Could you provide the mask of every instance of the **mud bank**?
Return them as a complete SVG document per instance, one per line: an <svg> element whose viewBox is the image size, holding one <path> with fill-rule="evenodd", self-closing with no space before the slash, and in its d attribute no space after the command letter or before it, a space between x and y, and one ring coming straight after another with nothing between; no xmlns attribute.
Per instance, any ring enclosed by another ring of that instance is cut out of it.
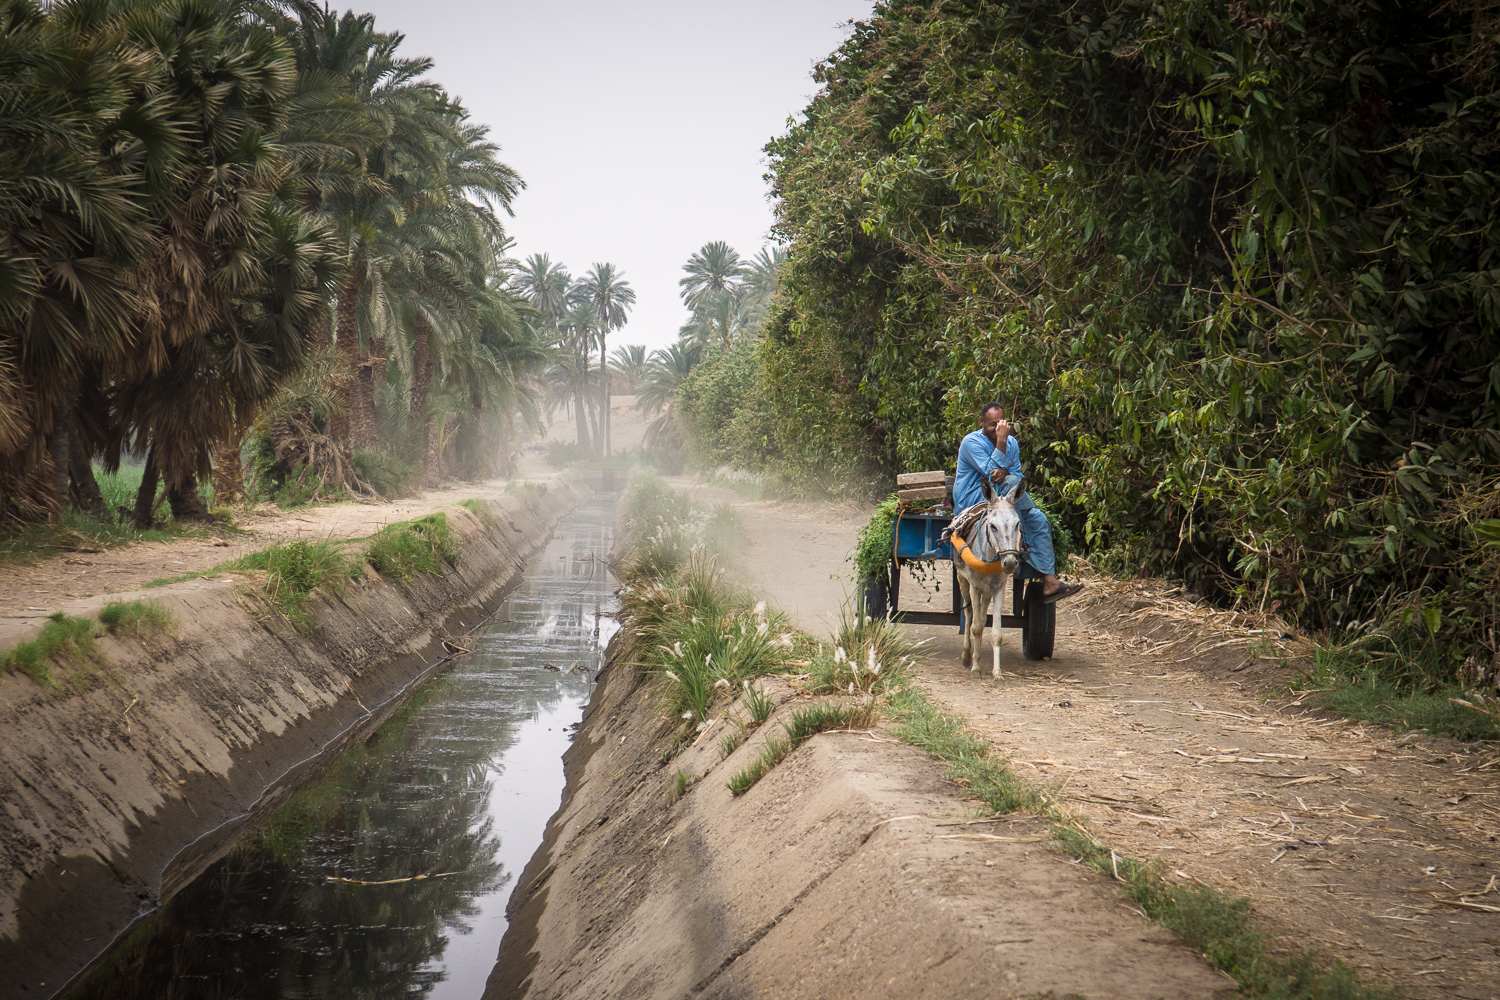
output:
<svg viewBox="0 0 1500 1000"><path fill-rule="evenodd" d="M178 622L177 636L144 640L99 639L101 658L85 693L61 695L14 674L0 678L0 990L0 996L53 996L141 918L199 874L253 822L275 808L320 761L373 731L443 661L452 639L481 622L516 583L527 557L588 491L566 479L541 492L492 500L484 517L456 505L442 508L460 541L461 560L441 576L419 574L409 581L386 581L368 567L340 600L316 596L311 610L318 629L305 636L230 579L202 579L155 590L75 601L60 609L74 615L95 614L106 601L149 597L168 606Z"/></svg>
<svg viewBox="0 0 1500 1000"><path fill-rule="evenodd" d="M1091 998L1200 998L1233 996L1236 986L1165 930L1143 919L1116 888L1047 847L1044 824L1023 815L976 823L937 763L880 731L823 733L803 744L741 798L733 798L723 783L752 760L801 698L783 681L767 679L766 688L780 703L774 716L722 762L714 729L677 757L651 683L639 683L623 635L617 636L577 740L565 758L568 790L543 844L524 873L509 905L510 925L484 999L687 997L869 998L1081 996ZM676 803L668 798L679 770L700 780Z"/></svg>

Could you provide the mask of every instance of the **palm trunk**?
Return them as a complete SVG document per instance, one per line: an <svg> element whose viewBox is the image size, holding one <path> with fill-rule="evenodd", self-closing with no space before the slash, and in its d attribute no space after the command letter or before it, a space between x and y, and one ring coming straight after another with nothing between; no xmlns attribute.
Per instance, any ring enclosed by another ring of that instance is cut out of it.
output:
<svg viewBox="0 0 1500 1000"><path fill-rule="evenodd" d="M425 410L432 377L432 363L430 353L430 328L425 318L418 316L416 320L413 343L413 371L409 412L412 419L419 419Z"/></svg>
<svg viewBox="0 0 1500 1000"><path fill-rule="evenodd" d="M70 481L69 496L72 502L81 509L99 515L106 514L103 496L92 469L92 457L84 444L76 415L70 415L69 438L69 449L67 473Z"/></svg>
<svg viewBox="0 0 1500 1000"><path fill-rule="evenodd" d="M336 316L335 347L339 362L339 369L335 383L334 395L341 407L330 418L329 435L341 445L351 446L355 432L356 390L359 369L357 315L357 305L360 283L357 273L352 270L337 297Z"/></svg>
<svg viewBox="0 0 1500 1000"><path fill-rule="evenodd" d="M588 419L584 401L584 386L577 384L574 391L574 410L577 426L577 443L582 449L591 450L592 446L588 426Z"/></svg>
<svg viewBox="0 0 1500 1000"><path fill-rule="evenodd" d="M145 530L151 527L154 520L155 500L160 478L155 459L155 444L148 451L140 486L138 490L133 515L133 525L138 530Z"/></svg>
<svg viewBox="0 0 1500 1000"><path fill-rule="evenodd" d="M440 421L429 416L427 423L427 434L426 449L423 462L423 470L424 480L427 485L434 485L444 477L443 435L448 418L445 414Z"/></svg>
<svg viewBox="0 0 1500 1000"><path fill-rule="evenodd" d="M175 518L179 523L193 521L206 522L213 518L198 493L196 476L190 475L181 480L168 486L166 497Z"/></svg>
<svg viewBox="0 0 1500 1000"><path fill-rule="evenodd" d="M358 389L357 406L359 425L355 432L355 447L361 449L372 449L379 446L380 437L375 400L376 390L387 382L386 344L384 338L374 338L370 344L369 357L361 363L359 379L356 384Z"/></svg>
<svg viewBox="0 0 1500 1000"><path fill-rule="evenodd" d="M606 358L606 338L601 334L600 347L601 353L600 370L602 386L601 391L602 400L601 415L603 442L603 453L607 456L611 454L610 399L610 384Z"/></svg>
<svg viewBox="0 0 1500 1000"><path fill-rule="evenodd" d="M46 500L49 520L58 524L67 505L70 463L70 451L76 423L75 408L79 393L76 375L62 390L52 407L52 425L45 439L46 452L51 464L47 474L48 495Z"/></svg>
<svg viewBox="0 0 1500 1000"><path fill-rule="evenodd" d="M422 480L429 485L436 473L433 420L427 409L427 398L430 391L432 376L432 361L430 351L430 328L425 318L418 314L415 323L413 346L413 371L409 414L413 425L413 435L426 443L422 468Z"/></svg>
<svg viewBox="0 0 1500 1000"><path fill-rule="evenodd" d="M244 428L238 428L227 437L216 443L213 458L212 484L215 503L219 505L228 505L246 496L241 457L241 445L244 434Z"/></svg>

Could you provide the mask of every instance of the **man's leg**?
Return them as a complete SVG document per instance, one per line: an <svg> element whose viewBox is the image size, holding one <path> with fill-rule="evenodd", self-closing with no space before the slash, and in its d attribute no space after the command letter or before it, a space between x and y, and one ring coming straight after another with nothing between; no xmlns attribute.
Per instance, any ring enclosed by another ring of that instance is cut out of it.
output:
<svg viewBox="0 0 1500 1000"><path fill-rule="evenodd" d="M1016 506L1020 520L1023 539L1028 549L1027 560L1033 568L1043 575L1044 595L1053 595L1059 590L1060 582L1056 576L1055 555L1050 523L1044 513L1023 496Z"/></svg>

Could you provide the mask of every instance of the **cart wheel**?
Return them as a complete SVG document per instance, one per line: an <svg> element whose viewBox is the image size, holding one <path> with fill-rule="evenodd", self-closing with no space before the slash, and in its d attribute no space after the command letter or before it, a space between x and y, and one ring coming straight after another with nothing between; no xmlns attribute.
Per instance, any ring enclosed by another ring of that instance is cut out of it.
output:
<svg viewBox="0 0 1500 1000"><path fill-rule="evenodd" d="M1038 580L1028 584L1026 591L1024 623L1022 627L1021 642L1023 655L1027 660L1038 661L1053 655L1055 636L1055 620L1056 604L1043 601L1043 583Z"/></svg>
<svg viewBox="0 0 1500 1000"><path fill-rule="evenodd" d="M862 590L864 614L876 619L886 619L889 615L888 577L883 573L864 577Z"/></svg>

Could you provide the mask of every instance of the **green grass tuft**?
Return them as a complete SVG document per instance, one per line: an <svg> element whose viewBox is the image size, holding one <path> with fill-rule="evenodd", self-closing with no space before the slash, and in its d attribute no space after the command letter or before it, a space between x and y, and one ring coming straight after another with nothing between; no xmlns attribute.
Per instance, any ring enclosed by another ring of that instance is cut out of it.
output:
<svg viewBox="0 0 1500 1000"><path fill-rule="evenodd" d="M671 805L683 798L692 787L700 780L701 776L690 775L678 768L673 783L668 790L666 798L667 805Z"/></svg>
<svg viewBox="0 0 1500 1000"><path fill-rule="evenodd" d="M876 722L876 714L870 706L858 705L845 705L832 702L820 701L794 710L789 721L782 724L793 749L816 734L832 730L867 729Z"/></svg>
<svg viewBox="0 0 1500 1000"><path fill-rule="evenodd" d="M110 602L100 611L98 617L110 633L118 636L142 638L166 632L175 631L176 623L171 611L157 601L138 601L128 602Z"/></svg>
<svg viewBox="0 0 1500 1000"><path fill-rule="evenodd" d="M477 498L471 498L455 502L455 505L465 508L475 515L480 521L488 526L493 526L497 519L490 501Z"/></svg>
<svg viewBox="0 0 1500 1000"><path fill-rule="evenodd" d="M0 669L23 672L40 686L59 687L51 672L49 660L72 667L86 662L94 655L95 624L92 619L67 615L61 612L52 614L37 639L19 644L0 658Z"/></svg>
<svg viewBox="0 0 1500 1000"><path fill-rule="evenodd" d="M1452 685L1423 680L1414 681L1378 667L1369 660L1345 648L1327 647L1317 650L1314 657L1315 670L1309 681L1311 686L1325 689L1308 699L1315 704L1347 716L1385 726L1399 733L1414 730L1470 741L1500 741L1500 716L1475 706L1474 693ZM1458 704L1456 698L1470 703Z"/></svg>
<svg viewBox="0 0 1500 1000"><path fill-rule="evenodd" d="M359 562L345 554L339 542L330 541L314 542L299 541L274 545L224 565L223 569L260 570L268 574L262 592L270 604L304 633L312 631L314 624L310 611L311 595L320 590L342 597L349 580L359 578Z"/></svg>
<svg viewBox="0 0 1500 1000"><path fill-rule="evenodd" d="M763 686L759 685L752 687L747 680L743 685L745 693L743 699L746 707L749 711L754 724L759 725L764 723L775 709L775 702L764 690Z"/></svg>
<svg viewBox="0 0 1500 1000"><path fill-rule="evenodd" d="M409 581L416 573L440 574L444 563L457 564L460 555L457 539L449 525L446 515L440 512L411 521L389 525L375 535L366 552L366 559L381 575Z"/></svg>
<svg viewBox="0 0 1500 1000"><path fill-rule="evenodd" d="M742 723L719 740L718 747L720 754L720 760L725 759L732 754L744 743L746 736L744 727Z"/></svg>
<svg viewBox="0 0 1500 1000"><path fill-rule="evenodd" d="M790 720L783 724L786 740L769 737L756 759L749 767L733 776L726 784L735 796L742 795L786 757L791 751L816 734L827 731L870 727L876 720L876 714L872 707L861 705L843 705L825 701L811 704L793 711Z"/></svg>
<svg viewBox="0 0 1500 1000"><path fill-rule="evenodd" d="M726 786L736 797L744 794L767 773L783 760L792 749L792 745L786 740L772 736L767 739L760 752L750 766L734 775L726 782Z"/></svg>

